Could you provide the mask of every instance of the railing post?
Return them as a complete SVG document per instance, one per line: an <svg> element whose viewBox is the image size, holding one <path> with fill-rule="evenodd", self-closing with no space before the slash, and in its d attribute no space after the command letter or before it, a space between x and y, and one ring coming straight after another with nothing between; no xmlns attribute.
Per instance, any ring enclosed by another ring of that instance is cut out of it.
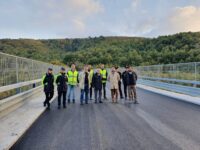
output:
<svg viewBox="0 0 200 150"><path fill-rule="evenodd" d="M19 83L19 71L18 58L16 56L16 83ZM16 90L16 93L20 93L21 91L20 87L19 89L18 87Z"/></svg>

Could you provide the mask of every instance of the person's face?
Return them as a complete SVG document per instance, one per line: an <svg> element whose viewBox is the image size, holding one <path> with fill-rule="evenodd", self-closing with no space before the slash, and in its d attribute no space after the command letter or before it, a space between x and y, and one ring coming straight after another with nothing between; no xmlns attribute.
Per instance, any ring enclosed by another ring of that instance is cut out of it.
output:
<svg viewBox="0 0 200 150"><path fill-rule="evenodd" d="M115 72L115 68L113 66L111 70L112 72L113 74Z"/></svg>
<svg viewBox="0 0 200 150"><path fill-rule="evenodd" d="M88 67L86 65L84 68L85 72L89 71L88 70Z"/></svg>
<svg viewBox="0 0 200 150"><path fill-rule="evenodd" d="M127 68L124 70L128 71L130 69Z"/></svg>
<svg viewBox="0 0 200 150"><path fill-rule="evenodd" d="M97 69L97 73L100 74L100 69Z"/></svg>
<svg viewBox="0 0 200 150"><path fill-rule="evenodd" d="M104 69L104 64L102 64L101 67L101 69Z"/></svg>
<svg viewBox="0 0 200 150"><path fill-rule="evenodd" d="M48 70L48 74L52 74L53 71L52 70Z"/></svg>
<svg viewBox="0 0 200 150"><path fill-rule="evenodd" d="M74 63L71 67L72 70L75 70L75 66Z"/></svg>

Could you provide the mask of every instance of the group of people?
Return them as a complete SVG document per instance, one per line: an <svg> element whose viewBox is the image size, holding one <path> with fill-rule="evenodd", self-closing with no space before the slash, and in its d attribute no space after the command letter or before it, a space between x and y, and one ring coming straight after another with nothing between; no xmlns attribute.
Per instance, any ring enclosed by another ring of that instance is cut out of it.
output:
<svg viewBox="0 0 200 150"><path fill-rule="evenodd" d="M88 104L89 99L92 100L92 95L94 90L95 103L103 103L102 97L106 100L108 100L106 94L106 86L110 87L111 93L112 102L117 104L118 100L118 96L120 93L120 98L123 99L122 82L124 86L124 92L125 100L130 99L128 100L134 101L134 104L138 104L136 90L137 73L129 66L125 66L125 70L122 74L118 67L112 67L109 72L105 68L103 63L100 68L97 68L95 72L90 65L85 65L82 71L78 72L76 68L75 64L72 64L70 70L66 71L64 67L61 68L59 74L55 76L53 74L53 69L49 67L47 73L43 76L42 83L44 87L44 90L46 97L45 101L43 102L44 106L50 109L50 101L54 95L54 82L57 86L58 98L58 109L62 108L61 107L61 98L63 107L66 108L66 99L68 99L67 102L70 103L72 102L75 103L75 91L78 86L80 89L80 105ZM109 84L106 83L109 81Z"/></svg>

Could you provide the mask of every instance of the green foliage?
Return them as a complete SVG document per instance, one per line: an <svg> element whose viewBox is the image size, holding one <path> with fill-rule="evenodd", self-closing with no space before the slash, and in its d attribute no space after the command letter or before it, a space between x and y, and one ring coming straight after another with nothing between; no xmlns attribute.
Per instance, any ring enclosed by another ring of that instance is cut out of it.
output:
<svg viewBox="0 0 200 150"><path fill-rule="evenodd" d="M64 63L69 65L72 63L76 63L80 65L86 64L90 64L97 65L103 63L109 65L121 65L119 66L132 65L137 66L142 65L165 64L172 63L187 62L200 61L200 32L192 33L191 31L187 33L181 33L173 35L165 36L161 36L157 38L148 38L126 37L103 37L103 36L91 38L91 37L83 39L60 39L42 40L20 39L16 40L4 39L0 40L0 51L7 53L39 60L48 62L52 62L56 64L60 64Z"/></svg>

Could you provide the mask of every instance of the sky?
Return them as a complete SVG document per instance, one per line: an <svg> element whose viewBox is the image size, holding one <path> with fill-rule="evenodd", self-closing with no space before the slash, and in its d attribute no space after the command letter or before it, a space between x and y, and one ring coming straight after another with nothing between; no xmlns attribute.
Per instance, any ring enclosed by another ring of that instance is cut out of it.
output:
<svg viewBox="0 0 200 150"><path fill-rule="evenodd" d="M192 31L193 32L200 31L200 0L0 0L0 38L27 38L42 39L65 38L80 38L100 36L123 36L156 37L162 35L166 35L182 32Z"/></svg>

